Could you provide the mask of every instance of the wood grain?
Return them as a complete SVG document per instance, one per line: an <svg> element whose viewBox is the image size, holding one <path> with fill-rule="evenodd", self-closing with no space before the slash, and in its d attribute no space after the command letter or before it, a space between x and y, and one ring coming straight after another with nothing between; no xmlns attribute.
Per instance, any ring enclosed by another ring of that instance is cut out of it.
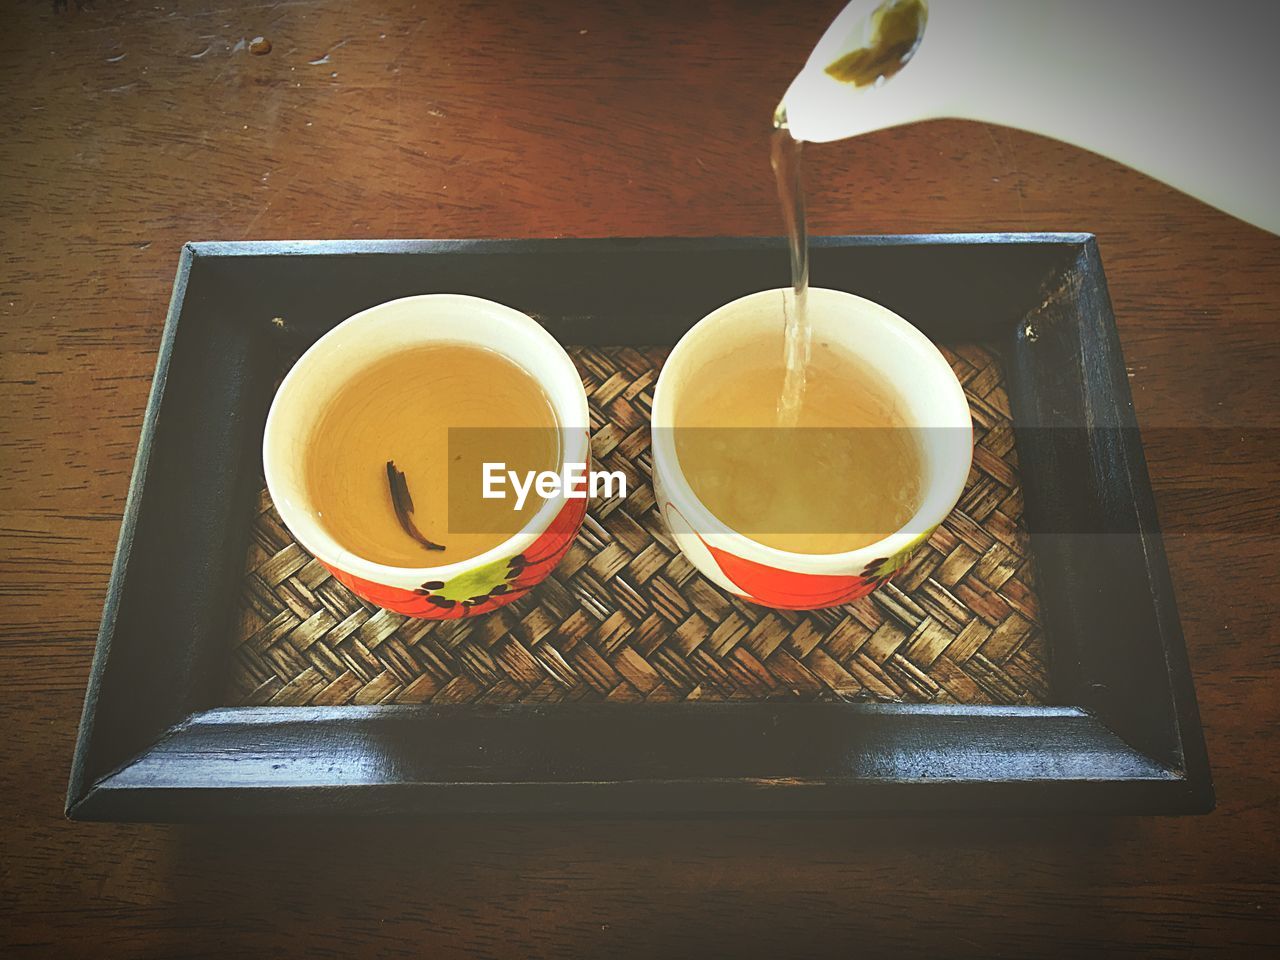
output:
<svg viewBox="0 0 1280 960"><path fill-rule="evenodd" d="M1243 955L1277 942L1279 631L1275 621L1280 548L1246 518L1280 510L1276 486L1221 472L1164 429L1146 447L1158 501L1182 486L1222 487L1219 503L1179 502L1194 515L1166 541L1217 782L1218 810L1207 818L1177 820L784 822L502 822L339 824L262 823L180 828L67 824L60 809L85 680L177 252L184 240L222 238L777 234L763 121L839 1L795 5L729 0L696 3L258 2L189 5L9 3L0 33L0 237L0 593L5 613L0 631L1 944L38 955L156 956L349 953L456 956L935 950L945 955L1048 955L1131 946L1159 956L1202 950ZM942 121L808 151L812 226L818 233L1081 229L1098 233L1142 426L1267 429L1280 425L1280 241L1099 157L1038 137L981 125ZM237 45L262 34L272 53L255 57Z"/></svg>

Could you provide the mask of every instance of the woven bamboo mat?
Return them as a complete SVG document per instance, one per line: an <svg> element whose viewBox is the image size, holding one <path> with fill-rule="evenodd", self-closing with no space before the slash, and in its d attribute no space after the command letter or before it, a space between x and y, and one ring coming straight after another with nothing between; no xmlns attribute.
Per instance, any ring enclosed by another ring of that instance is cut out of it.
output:
<svg viewBox="0 0 1280 960"><path fill-rule="evenodd" d="M772 611L742 602L710 584L673 548L654 509L650 484L649 415L652 389L667 348L572 348L591 403L594 458L607 469L628 473L628 499L593 503L579 539L548 581L517 602L481 618L443 623L413 620L372 607L354 597L292 539L263 489L258 505L235 625L227 703L284 705L449 702L663 701L785 698L1017 704L1044 702L1047 696L1047 661L1025 533L1010 415L999 360L979 346L961 346L945 351L966 389L975 424L974 466L959 506L894 581L854 604L815 612Z"/></svg>

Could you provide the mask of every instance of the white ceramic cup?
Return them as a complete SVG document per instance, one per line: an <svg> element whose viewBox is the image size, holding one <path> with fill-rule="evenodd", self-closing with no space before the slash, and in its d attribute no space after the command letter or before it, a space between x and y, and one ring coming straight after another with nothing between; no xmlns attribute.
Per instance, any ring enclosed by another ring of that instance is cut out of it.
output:
<svg viewBox="0 0 1280 960"><path fill-rule="evenodd" d="M585 515L586 499L551 496L520 531L480 556L446 565L416 568L388 566L358 556L339 544L316 516L305 483L306 450L317 421L336 392L355 373L398 351L431 344L460 343L493 350L529 373L545 390L560 428L563 463L590 465L588 403L576 366L555 338L527 315L503 305L472 296L431 293L394 300L361 311L327 332L296 362L279 387L267 419L262 448L267 487L282 520L299 542L353 592L380 606L407 615L431 619L449 619L480 614L511 601L545 578L571 544Z"/></svg>
<svg viewBox="0 0 1280 960"><path fill-rule="evenodd" d="M865 595L894 575L954 507L964 488L972 460L972 423L965 394L948 361L925 335L901 317L879 304L842 291L811 287L806 302L814 339L832 343L879 373L895 393L908 427L917 429L923 459L922 504L903 529L862 548L842 553L804 554L773 548L727 528L694 494L681 469L672 430L680 428L675 416L684 388L703 374L704 365L724 357L729 346L765 335L777 340L788 290L769 290L745 296L713 311L682 336L665 363L655 389L652 418L655 497L664 519L681 552L705 575L722 588L755 603L778 608L810 609L844 604Z"/></svg>

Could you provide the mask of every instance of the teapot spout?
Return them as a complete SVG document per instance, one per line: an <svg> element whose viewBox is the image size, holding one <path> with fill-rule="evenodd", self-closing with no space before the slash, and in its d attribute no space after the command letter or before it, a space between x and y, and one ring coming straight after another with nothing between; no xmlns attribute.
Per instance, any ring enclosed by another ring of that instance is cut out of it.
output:
<svg viewBox="0 0 1280 960"><path fill-rule="evenodd" d="M928 84L920 77L939 56L932 50L924 58L924 70L914 62L923 47L930 13L926 0L851 0L827 29L781 101L773 119L775 127L785 126L796 140L828 142L926 118L936 111ZM894 79L911 62L911 81Z"/></svg>

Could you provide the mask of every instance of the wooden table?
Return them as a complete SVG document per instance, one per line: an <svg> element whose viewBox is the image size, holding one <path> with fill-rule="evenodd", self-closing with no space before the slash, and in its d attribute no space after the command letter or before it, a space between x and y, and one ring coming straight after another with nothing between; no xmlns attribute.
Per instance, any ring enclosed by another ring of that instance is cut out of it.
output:
<svg viewBox="0 0 1280 960"><path fill-rule="evenodd" d="M714 954L919 947L949 954L1032 956L1136 944L1170 956L1194 945L1242 951L1277 942L1279 636L1274 619L1280 564L1274 430L1280 417L1280 241L1097 156L1018 132L961 122L935 123L808 150L812 226L817 233L1088 229L1099 234L1156 488L1219 794L1215 814L1189 819L844 821L258 823L184 827L71 824L62 818L63 795L87 672L178 249L186 239L777 234L781 225L768 169L765 121L792 73L839 4L674 3L264 3L79 5L7 3L1 40L0 247L0 597L0 942L51 955L149 956L384 952L411 955ZM1166 425L1241 431L1252 443L1213 462ZM271 41L265 56L247 48L257 35Z"/></svg>

